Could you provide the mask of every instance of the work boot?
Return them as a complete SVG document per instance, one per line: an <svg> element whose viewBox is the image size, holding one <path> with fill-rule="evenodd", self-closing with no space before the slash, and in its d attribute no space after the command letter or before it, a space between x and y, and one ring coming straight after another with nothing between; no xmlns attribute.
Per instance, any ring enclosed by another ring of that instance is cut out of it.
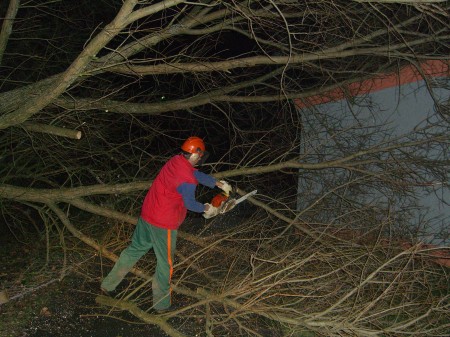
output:
<svg viewBox="0 0 450 337"><path fill-rule="evenodd" d="M100 289L102 294L109 297L115 298L118 294L117 290L109 291L105 289L102 286Z"/></svg>
<svg viewBox="0 0 450 337"><path fill-rule="evenodd" d="M171 304L168 308L164 309L159 309L151 308L158 314L165 314L170 312L179 310L183 308L183 305L178 303L179 304L175 303L177 304Z"/></svg>
<svg viewBox="0 0 450 337"><path fill-rule="evenodd" d="M158 309L160 310L155 309L155 312L158 314L164 314L174 310L172 306L170 307L169 307L165 309Z"/></svg>

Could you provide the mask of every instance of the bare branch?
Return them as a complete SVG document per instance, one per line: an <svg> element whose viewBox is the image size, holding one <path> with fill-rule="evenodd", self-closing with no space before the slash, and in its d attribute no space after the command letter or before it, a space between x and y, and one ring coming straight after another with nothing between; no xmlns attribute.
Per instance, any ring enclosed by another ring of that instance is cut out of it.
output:
<svg viewBox="0 0 450 337"><path fill-rule="evenodd" d="M20 5L20 0L10 0L8 8L5 17L4 16L2 27L0 33L0 66L2 63L3 55L5 51L8 40L12 30L13 23Z"/></svg>

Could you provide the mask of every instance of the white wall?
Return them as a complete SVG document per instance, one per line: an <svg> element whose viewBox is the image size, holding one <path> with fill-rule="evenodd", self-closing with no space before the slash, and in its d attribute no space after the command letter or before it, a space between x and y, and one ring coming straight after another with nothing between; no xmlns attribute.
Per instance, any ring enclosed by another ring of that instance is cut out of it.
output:
<svg viewBox="0 0 450 337"><path fill-rule="evenodd" d="M332 123L343 131L337 138L344 139L349 128L359 128L357 132L361 135L361 142L367 141L369 133L375 130L376 126L387 123L389 129L386 133L386 137L392 138L407 134L419 126L429 125L433 123L439 124L434 128L448 132L448 128L439 118L435 112L436 106L423 80L398 87L393 87L362 96L357 96L350 100L343 100L317 105L312 108L305 108L301 110L304 127L302 134L302 153L307 161L322 161L336 156L335 149L336 142L332 135L326 132L325 123ZM413 212L414 216L410 220L411 228L420 232L418 236L423 242L449 245L450 203L449 176L447 180L428 187L416 188L420 207ZM300 198L298 203L299 209L304 209L313 200L306 200L305 194L315 198L328 190L338 174L343 179L351 179L348 172L341 170L329 175L329 182L325 173L325 178L315 179L319 176L313 172L300 172L299 187ZM450 96L450 78L440 78L433 80L438 88L433 88L434 97L448 108ZM378 193L365 195L365 202L384 202ZM445 153L439 153L435 150L431 150L427 153L430 158L436 156L449 156L449 150Z"/></svg>

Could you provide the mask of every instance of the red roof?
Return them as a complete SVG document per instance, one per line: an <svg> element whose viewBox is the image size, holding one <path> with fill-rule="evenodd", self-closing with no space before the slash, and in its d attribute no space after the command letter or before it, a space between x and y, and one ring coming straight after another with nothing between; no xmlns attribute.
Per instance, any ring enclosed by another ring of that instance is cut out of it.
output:
<svg viewBox="0 0 450 337"><path fill-rule="evenodd" d="M429 60L420 64L421 72L415 66L409 65L401 68L399 72L394 72L386 74L382 74L366 80L358 82L354 82L341 88L337 88L327 92L295 100L297 107L301 108L341 100L348 95L353 96L357 96L379 91L384 89L418 81L423 79L422 73L428 77L436 78L441 77L450 77L450 64L440 60Z"/></svg>

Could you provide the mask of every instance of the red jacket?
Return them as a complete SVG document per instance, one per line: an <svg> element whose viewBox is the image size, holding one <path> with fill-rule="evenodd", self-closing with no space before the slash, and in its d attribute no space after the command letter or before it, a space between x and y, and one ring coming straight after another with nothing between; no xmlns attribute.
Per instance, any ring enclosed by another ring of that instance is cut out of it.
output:
<svg viewBox="0 0 450 337"><path fill-rule="evenodd" d="M185 219L187 211L183 201L182 196L177 190L178 186L183 183L199 184L197 180L194 176L195 169L183 155L176 155L166 163L158 174L146 196L142 207L141 216L145 221L155 226L163 228L176 230Z"/></svg>

